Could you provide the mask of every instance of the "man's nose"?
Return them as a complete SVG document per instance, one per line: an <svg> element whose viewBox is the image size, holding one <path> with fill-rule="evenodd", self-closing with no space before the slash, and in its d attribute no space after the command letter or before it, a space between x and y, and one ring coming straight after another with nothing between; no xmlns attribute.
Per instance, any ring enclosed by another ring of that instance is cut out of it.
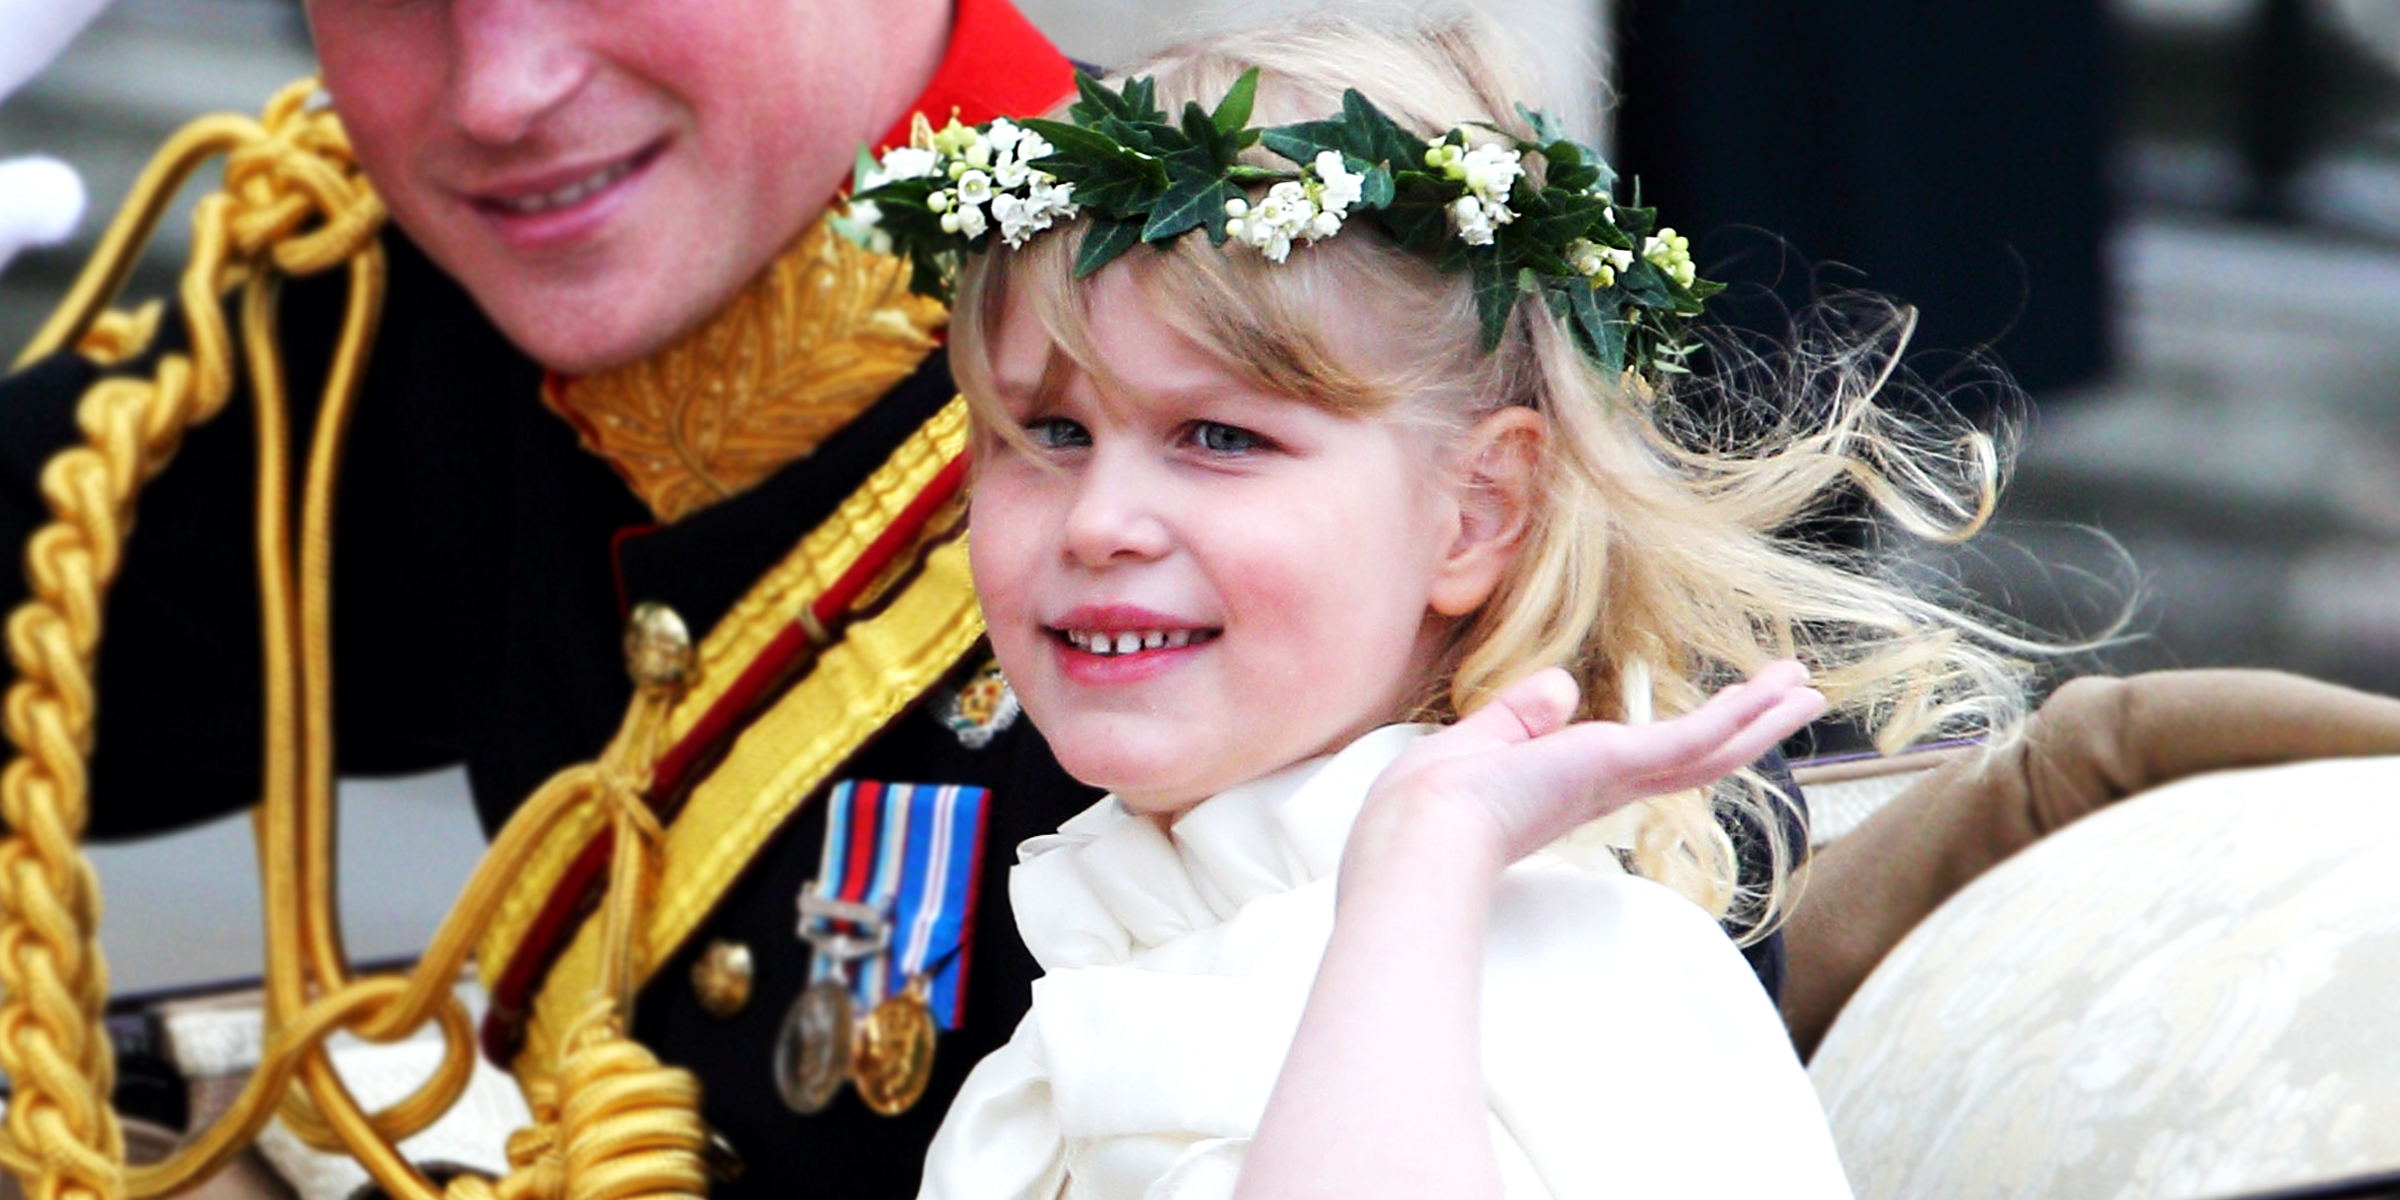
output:
<svg viewBox="0 0 2400 1200"><path fill-rule="evenodd" d="M451 6L453 57L450 85L454 117L461 130L475 140L495 145L519 142L583 85L593 68L593 59L580 39L584 0L455 0Z"/></svg>
<svg viewBox="0 0 2400 1200"><path fill-rule="evenodd" d="M1166 516L1168 482L1155 465L1147 462L1139 454L1102 446L1076 475L1074 497L1065 522L1065 553L1073 563L1096 567L1155 559L1167 552L1173 538Z"/></svg>

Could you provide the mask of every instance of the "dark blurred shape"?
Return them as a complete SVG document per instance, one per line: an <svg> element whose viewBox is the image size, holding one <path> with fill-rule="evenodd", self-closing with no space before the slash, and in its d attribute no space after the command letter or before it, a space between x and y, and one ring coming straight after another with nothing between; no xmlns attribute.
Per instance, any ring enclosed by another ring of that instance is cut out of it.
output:
<svg viewBox="0 0 2400 1200"><path fill-rule="evenodd" d="M1703 273L1738 285L1719 310L1734 325L1774 335L1817 286L1872 288L1920 307L1918 349L1956 353L1990 347L2029 392L2052 390L2097 376L2109 361L2107 285L2101 242L2108 216L2103 167L2113 99L2111 29L2099 0L2015 0L2001 5L1868 0L1763 5L1755 0L1627 0L1617 9L1617 159L1665 221L1692 235Z"/></svg>

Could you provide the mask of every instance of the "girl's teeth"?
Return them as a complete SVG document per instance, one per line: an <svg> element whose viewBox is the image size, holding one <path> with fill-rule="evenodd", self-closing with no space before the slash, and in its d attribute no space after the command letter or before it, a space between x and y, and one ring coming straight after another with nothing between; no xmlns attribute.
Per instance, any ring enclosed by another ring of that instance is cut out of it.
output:
<svg viewBox="0 0 2400 1200"><path fill-rule="evenodd" d="M1190 628L1170 631L1155 630L1114 632L1069 630L1064 632L1064 640L1073 648L1098 656L1113 656L1166 648L1180 648L1193 644L1201 636Z"/></svg>

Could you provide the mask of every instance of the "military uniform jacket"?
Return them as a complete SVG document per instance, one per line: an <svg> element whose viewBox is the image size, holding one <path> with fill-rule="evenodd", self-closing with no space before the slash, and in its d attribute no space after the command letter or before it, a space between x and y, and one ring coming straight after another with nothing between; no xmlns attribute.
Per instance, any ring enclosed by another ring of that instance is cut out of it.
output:
<svg viewBox="0 0 2400 1200"><path fill-rule="evenodd" d="M552 773L595 756L618 726L632 693L621 646L626 612L644 600L670 605L699 639L956 397L940 353L806 456L739 495L664 526L542 401L543 372L499 335L464 292L394 229L385 230L390 273L384 315L347 444L335 522L334 643L337 768L348 776L414 772L463 762L484 824L493 830ZM1014 846L1088 805L1095 794L1063 775L1031 727L1019 722L973 749L922 702L902 712L838 765L830 778L975 785L992 789L960 1030L942 1034L929 1092L904 1116L876 1116L848 1093L822 1114L796 1116L778 1099L770 1057L784 1011L806 983L810 952L795 934L795 896L817 872L827 809L814 793L771 833L739 849L749 863L642 992L632 1033L667 1062L695 1070L705 1086L704 1116L742 1159L741 1177L716 1184L718 1195L877 1197L914 1194L925 1147L965 1072L1014 1028L1037 972L1008 919L1004 883ZM191 432L176 459L142 494L124 568L108 598L92 782L93 837L132 837L200 822L257 802L263 739L252 412L240 387L222 416ZM64 353L0 381L0 538L15 554L47 515L34 481L50 453L77 440L74 405L101 368ZM337 274L292 282L280 318L295 438L305 438L339 327L344 285ZM690 983L692 958L716 939L748 945L757 967L751 1000L728 1020L702 1012ZM992 0L960 5L960 38L931 95L973 106L975 79L958 79L957 60L970 20L1022 21ZM151 349L119 369L140 374L183 337L172 312ZM0 595L12 608L25 597L20 572L7 571ZM979 648L956 657L955 672L971 673L984 659Z"/></svg>

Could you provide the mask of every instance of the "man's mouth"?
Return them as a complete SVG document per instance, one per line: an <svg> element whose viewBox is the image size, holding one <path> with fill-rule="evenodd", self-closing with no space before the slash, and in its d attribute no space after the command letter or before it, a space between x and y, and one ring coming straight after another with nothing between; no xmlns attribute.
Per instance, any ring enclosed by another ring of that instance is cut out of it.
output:
<svg viewBox="0 0 2400 1200"><path fill-rule="evenodd" d="M1178 628L1174 629L1120 630L1060 629L1050 631L1073 649L1099 657L1112 657L1133 654L1148 650L1175 649L1207 642L1219 636L1220 631L1212 629Z"/></svg>
<svg viewBox="0 0 2400 1200"><path fill-rule="evenodd" d="M499 187L473 196L474 206L503 217L535 217L570 209L595 197L649 166L664 148L663 142L600 166L577 177L546 187Z"/></svg>
<svg viewBox="0 0 2400 1200"><path fill-rule="evenodd" d="M630 159L614 164L581 179L550 191L514 197L494 197L487 202L505 211L521 215L534 215L572 206L631 174L638 163Z"/></svg>

